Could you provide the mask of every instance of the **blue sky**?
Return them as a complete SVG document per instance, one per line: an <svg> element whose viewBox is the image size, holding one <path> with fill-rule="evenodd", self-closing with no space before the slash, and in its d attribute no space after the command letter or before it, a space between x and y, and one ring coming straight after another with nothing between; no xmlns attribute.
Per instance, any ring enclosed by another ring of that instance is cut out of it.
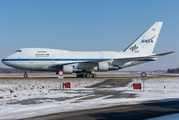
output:
<svg viewBox="0 0 179 120"><path fill-rule="evenodd" d="M153 53L161 53L171 51L176 51L176 53L160 58L156 61L123 69L124 70L165 70L169 68L174 68L178 67L179 55L179 42L178 38L179 26L179 0L168 1L170 0L7 0L0 0L0 59L1 59L15 52L17 49L29 47L33 47L50 48L79 51L121 51L123 50L156 21L163 21L164 23L155 48ZM8 67L1 63L0 62L0 67Z"/></svg>

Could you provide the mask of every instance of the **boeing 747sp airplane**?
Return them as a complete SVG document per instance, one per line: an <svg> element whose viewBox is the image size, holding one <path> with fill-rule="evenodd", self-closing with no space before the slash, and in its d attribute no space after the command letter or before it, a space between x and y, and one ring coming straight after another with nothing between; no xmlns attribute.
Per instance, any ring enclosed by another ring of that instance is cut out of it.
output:
<svg viewBox="0 0 179 120"><path fill-rule="evenodd" d="M153 50L160 32L163 22L156 22L145 32L131 44L123 51L119 52L111 51L99 51L95 52L79 51L70 51L54 49L38 48L23 48L18 50L13 54L3 59L2 60L3 63L11 67L13 67L19 69L35 71L52 71L57 72L61 70L66 74L76 73L78 78L79 77L96 77L96 74L93 72L100 71L116 70L120 69L152 61L154 61L159 57L169 54L174 52L170 52L159 54L157 54L153 53ZM25 71L24 78L28 77L28 76Z"/></svg>

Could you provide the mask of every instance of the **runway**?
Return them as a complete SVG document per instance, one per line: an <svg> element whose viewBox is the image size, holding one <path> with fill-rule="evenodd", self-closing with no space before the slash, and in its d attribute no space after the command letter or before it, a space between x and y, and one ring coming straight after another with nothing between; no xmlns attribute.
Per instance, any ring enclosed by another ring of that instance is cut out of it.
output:
<svg viewBox="0 0 179 120"><path fill-rule="evenodd" d="M141 74L139 73L96 73L98 79L99 78L141 78ZM28 78L38 79L39 78L59 78L57 77L59 76L54 73L28 73ZM147 78L153 78L158 77L156 78L165 77L179 77L179 74L162 74L152 73L148 73L147 76ZM24 73L13 74L14 73L10 74L0 74L0 79L3 78L11 78L18 79L16 78L20 79L24 79L23 74ZM64 78L76 78L76 74L64 74Z"/></svg>
<svg viewBox="0 0 179 120"><path fill-rule="evenodd" d="M60 120L61 119L66 120L107 120L105 119L112 120L131 120L129 119L136 120L140 120L152 118L166 115L171 114L179 113L179 100L175 101L171 101L165 102L155 101L155 103L148 103L132 105L118 105L111 107L96 109L85 110L79 111L70 112L58 113L42 116L29 118L24 120L47 120L57 119Z"/></svg>

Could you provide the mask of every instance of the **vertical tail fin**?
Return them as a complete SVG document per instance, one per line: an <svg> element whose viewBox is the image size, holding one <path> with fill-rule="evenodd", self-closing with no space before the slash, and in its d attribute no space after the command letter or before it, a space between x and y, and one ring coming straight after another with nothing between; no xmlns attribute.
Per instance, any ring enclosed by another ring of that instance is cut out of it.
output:
<svg viewBox="0 0 179 120"><path fill-rule="evenodd" d="M154 48L158 37L162 26L163 22L155 22L153 25L136 40L123 51L124 52L127 54L132 55L137 55L152 54Z"/></svg>

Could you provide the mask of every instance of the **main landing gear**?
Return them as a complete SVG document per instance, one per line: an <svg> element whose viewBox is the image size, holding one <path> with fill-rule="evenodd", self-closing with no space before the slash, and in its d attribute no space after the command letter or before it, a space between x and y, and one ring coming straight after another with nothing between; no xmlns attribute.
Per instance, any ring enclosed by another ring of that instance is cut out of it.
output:
<svg viewBox="0 0 179 120"><path fill-rule="evenodd" d="M24 78L27 78L28 76L26 72L24 72Z"/></svg>
<svg viewBox="0 0 179 120"><path fill-rule="evenodd" d="M77 73L76 77L77 75L77 78L81 78L79 77L84 78L90 78L95 77L93 78L97 77L97 75L92 73Z"/></svg>

